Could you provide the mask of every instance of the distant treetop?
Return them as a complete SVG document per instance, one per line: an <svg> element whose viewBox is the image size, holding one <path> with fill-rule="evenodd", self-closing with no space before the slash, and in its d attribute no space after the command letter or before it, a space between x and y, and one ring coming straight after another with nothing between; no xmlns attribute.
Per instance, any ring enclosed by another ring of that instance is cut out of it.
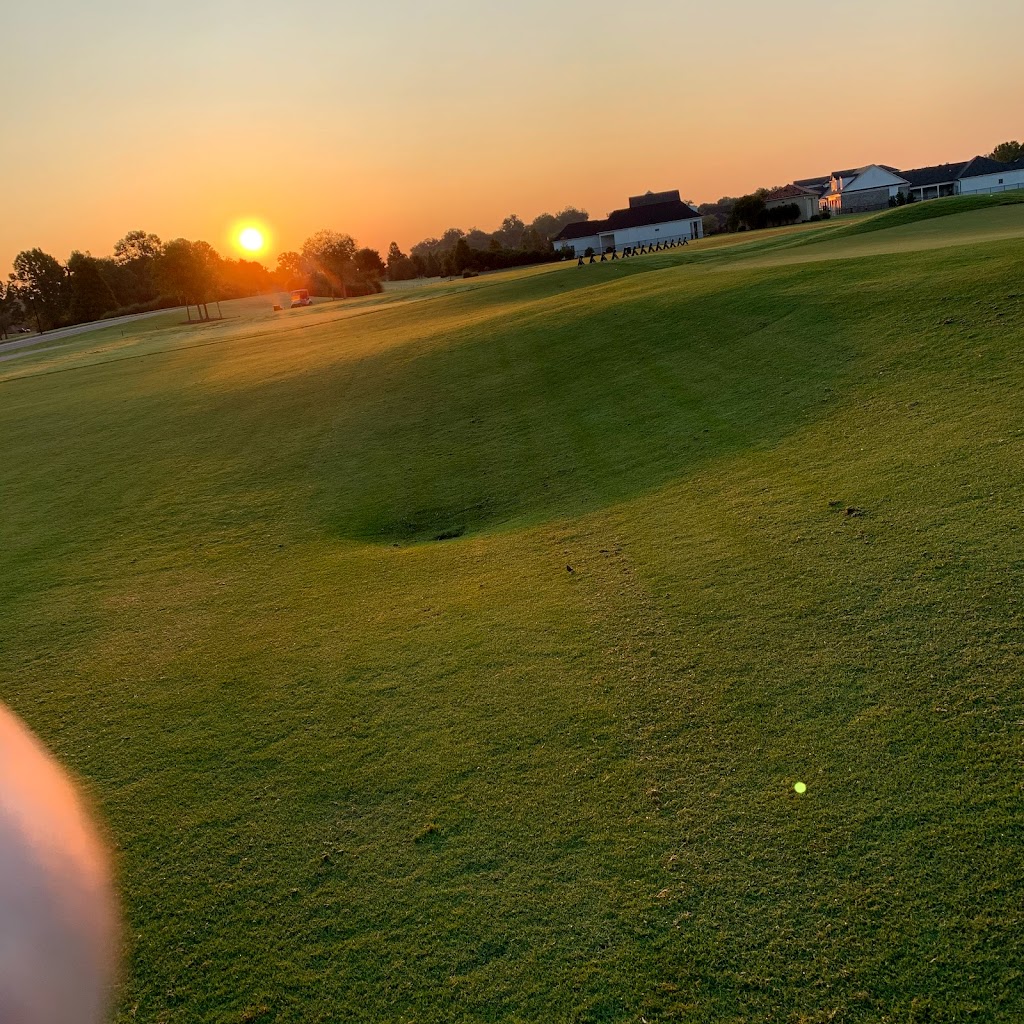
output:
<svg viewBox="0 0 1024 1024"><path fill-rule="evenodd" d="M1024 156L1024 145L1015 140L999 143L989 155L990 159L1005 163L1012 163Z"/></svg>

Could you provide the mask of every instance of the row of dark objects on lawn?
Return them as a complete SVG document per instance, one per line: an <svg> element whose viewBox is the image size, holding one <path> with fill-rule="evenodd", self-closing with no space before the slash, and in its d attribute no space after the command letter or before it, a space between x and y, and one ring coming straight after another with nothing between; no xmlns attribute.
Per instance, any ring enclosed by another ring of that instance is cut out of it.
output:
<svg viewBox="0 0 1024 1024"><path fill-rule="evenodd" d="M688 245L688 239L683 239L678 242L674 241L649 245L642 245L638 247L624 247L621 258L615 250L610 250L610 257L607 252L601 252L599 259L596 254L591 254L589 260L584 256L579 256L577 266L582 266L599 262L608 262L620 259L624 259L638 255L667 250Z"/></svg>

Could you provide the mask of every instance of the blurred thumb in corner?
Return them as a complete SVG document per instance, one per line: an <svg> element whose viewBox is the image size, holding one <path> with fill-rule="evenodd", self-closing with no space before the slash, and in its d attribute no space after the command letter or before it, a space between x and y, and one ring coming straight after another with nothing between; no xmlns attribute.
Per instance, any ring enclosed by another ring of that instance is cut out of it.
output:
<svg viewBox="0 0 1024 1024"><path fill-rule="evenodd" d="M71 779L21 721L0 704L0 1021L4 1024L98 1024L107 1016L116 970L118 938L118 916L109 856L101 837Z"/></svg>

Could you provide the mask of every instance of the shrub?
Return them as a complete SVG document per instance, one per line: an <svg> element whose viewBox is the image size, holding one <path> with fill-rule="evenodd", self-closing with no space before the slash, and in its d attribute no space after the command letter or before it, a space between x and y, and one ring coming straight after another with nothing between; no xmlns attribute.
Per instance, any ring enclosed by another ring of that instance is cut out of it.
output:
<svg viewBox="0 0 1024 1024"><path fill-rule="evenodd" d="M383 291L383 287L378 278L364 278L347 284L346 289L348 297L359 297L379 293Z"/></svg>

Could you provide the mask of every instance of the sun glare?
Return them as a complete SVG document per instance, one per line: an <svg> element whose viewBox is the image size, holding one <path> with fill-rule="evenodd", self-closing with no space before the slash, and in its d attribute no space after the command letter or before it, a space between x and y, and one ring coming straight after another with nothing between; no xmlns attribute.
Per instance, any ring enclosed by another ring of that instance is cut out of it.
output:
<svg viewBox="0 0 1024 1024"><path fill-rule="evenodd" d="M250 226L242 230L238 236L238 240L241 247L247 251L253 253L261 251L264 246L264 238L262 233L259 229Z"/></svg>

